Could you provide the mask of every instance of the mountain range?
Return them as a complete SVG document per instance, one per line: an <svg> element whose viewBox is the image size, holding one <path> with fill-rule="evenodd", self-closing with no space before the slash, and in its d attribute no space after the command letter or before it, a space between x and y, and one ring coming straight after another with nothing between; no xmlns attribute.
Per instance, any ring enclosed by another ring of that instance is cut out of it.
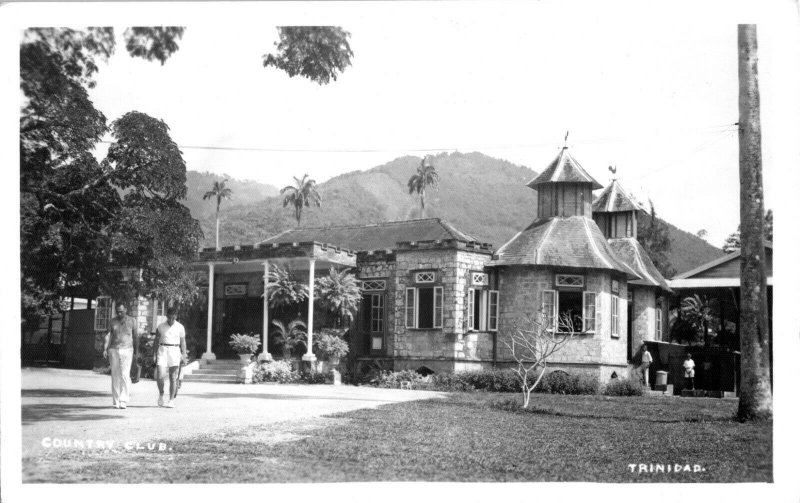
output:
<svg viewBox="0 0 800 503"><path fill-rule="evenodd" d="M498 248L534 220L537 200L535 192L524 185L538 174L529 168L474 152L470 153L444 153L428 158L440 175L439 190L426 190L426 217L440 217L481 241L491 243ZM306 227L362 224L421 218L419 197L408 193L407 181L416 171L422 159L412 156L404 156L372 169L342 174L318 185L322 207L304 208L301 225ZM292 208L284 208L276 187L258 182L229 179L228 186L233 190L232 199L223 201L220 212L220 245L252 244L297 225ZM681 230L666 222L672 242L670 261L679 274L725 254L720 250L694 235ZM184 203L201 223L205 235L204 246L214 246L215 203L201 198L221 176L190 171L187 175L187 198Z"/></svg>

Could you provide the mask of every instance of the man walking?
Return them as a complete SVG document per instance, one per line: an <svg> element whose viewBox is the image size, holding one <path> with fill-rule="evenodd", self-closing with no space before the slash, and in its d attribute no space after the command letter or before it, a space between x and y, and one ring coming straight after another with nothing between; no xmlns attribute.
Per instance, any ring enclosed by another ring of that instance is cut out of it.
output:
<svg viewBox="0 0 800 503"><path fill-rule="evenodd" d="M187 354L185 336L185 329L183 325L176 321L177 311L173 306L167 309L167 320L158 326L155 343L157 347L154 356L156 367L156 379L159 392L158 405L173 408L177 393L179 366L186 363ZM164 404L164 395L165 379L169 374L170 384L170 393L168 402Z"/></svg>
<svg viewBox="0 0 800 503"><path fill-rule="evenodd" d="M126 409L130 396L131 381L130 376L130 370L133 358L138 356L139 335L136 319L126 315L126 307L121 304L116 308L117 317L111 319L109 332L105 335L103 356L109 360L111 366L112 388L112 403L115 408Z"/></svg>

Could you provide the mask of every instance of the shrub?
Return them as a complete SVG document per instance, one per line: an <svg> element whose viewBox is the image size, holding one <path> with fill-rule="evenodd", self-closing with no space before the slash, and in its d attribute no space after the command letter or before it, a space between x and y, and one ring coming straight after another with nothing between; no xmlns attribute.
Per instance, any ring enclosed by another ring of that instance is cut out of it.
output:
<svg viewBox="0 0 800 503"><path fill-rule="evenodd" d="M246 334L232 334L230 338L229 345L239 354L252 354L256 351L260 344L260 341L258 335Z"/></svg>
<svg viewBox="0 0 800 503"><path fill-rule="evenodd" d="M297 372L292 371L290 362L283 360L271 361L260 364L253 372L253 382L267 382L290 383L296 382L301 378Z"/></svg>
<svg viewBox="0 0 800 503"><path fill-rule="evenodd" d="M599 390L599 382L596 377L579 374L572 375L560 370L555 370L545 375L540 384L539 391L554 394L579 395L590 394L597 394Z"/></svg>
<svg viewBox="0 0 800 503"><path fill-rule="evenodd" d="M638 379L616 379L605 385L604 394L610 396L640 396L644 394L644 388Z"/></svg>
<svg viewBox="0 0 800 503"><path fill-rule="evenodd" d="M318 351L324 359L339 358L345 357L349 351L349 347L346 341L337 335L337 333L329 329L323 329L319 335L314 338L315 342L314 343Z"/></svg>
<svg viewBox="0 0 800 503"><path fill-rule="evenodd" d="M411 381L415 386L420 383L424 382L424 377L413 370L404 370L395 372L383 371L376 374L370 381L371 384L384 388L398 388L403 381Z"/></svg>
<svg viewBox="0 0 800 503"><path fill-rule="evenodd" d="M324 384L326 379L324 374L319 372L314 372L302 371L299 376L299 381L308 384Z"/></svg>

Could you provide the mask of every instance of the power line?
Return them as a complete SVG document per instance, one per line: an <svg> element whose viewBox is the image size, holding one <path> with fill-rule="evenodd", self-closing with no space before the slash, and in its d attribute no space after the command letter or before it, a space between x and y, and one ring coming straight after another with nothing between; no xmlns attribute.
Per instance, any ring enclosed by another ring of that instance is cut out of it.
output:
<svg viewBox="0 0 800 503"><path fill-rule="evenodd" d="M295 153L375 153L398 152L430 152L453 151L484 150L505 150L550 147L557 147L556 142L541 142L534 143L499 145L431 147L427 148L384 148L362 149L343 149L285 148L247 147L228 147L205 145L177 145L182 149L241 152ZM586 139L575 144L579 145L626 143L625 139L621 137ZM712 126L685 131L690 134L695 134L704 131L708 134L720 133L719 128L731 128L734 124ZM103 140L99 143L112 144L112 141ZM729 132L727 129L722 132Z"/></svg>

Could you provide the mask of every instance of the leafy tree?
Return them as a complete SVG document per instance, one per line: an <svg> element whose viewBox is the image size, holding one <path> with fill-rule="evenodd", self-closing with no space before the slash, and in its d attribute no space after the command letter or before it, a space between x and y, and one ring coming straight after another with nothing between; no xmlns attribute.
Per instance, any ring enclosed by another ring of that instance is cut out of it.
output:
<svg viewBox="0 0 800 503"><path fill-rule="evenodd" d="M224 199L230 199L232 195L232 190L224 185L228 182L227 178L222 181L216 181L214 182L211 190L206 192L203 196L203 200L216 198L216 249L220 250L219 241L219 212L221 201Z"/></svg>
<svg viewBox="0 0 800 503"><path fill-rule="evenodd" d="M523 398L523 408L528 408L531 394L540 382L546 371L548 358L562 349L571 341L575 333L572 317L563 314L559 316L558 324L559 330L548 329L548 321L546 313L541 312L536 316L526 316L502 336L501 340L509 350L513 359L518 364L514 370L520 380ZM538 374L536 379L532 384L528 377Z"/></svg>
<svg viewBox="0 0 800 503"><path fill-rule="evenodd" d="M188 248L194 246L199 230L187 219L189 214L176 203L181 191L176 182L185 183L185 167L176 146L166 139L166 125L142 114L126 115L115 125L116 142L108 160L100 164L93 155L94 147L109 129L105 117L90 101L86 88L94 88L98 62L108 60L117 47L113 27L92 27L81 30L62 28L36 28L25 31L20 46L20 76L22 99L20 126L20 196L22 277L21 282L23 318L29 322L61 309L63 296L97 297L103 284L116 284L122 280L121 267L141 268L141 274L132 276L131 290L154 289L149 293L182 300L191 289L184 262ZM280 28L281 42L276 56L265 56L264 64L306 77L323 85L350 64L349 34L336 27ZM185 29L181 27L131 27L122 34L127 52L132 56L164 64L177 50ZM136 261L131 250L149 247L149 251ZM158 144L148 145L150 133L157 134ZM168 168L161 174L156 168L163 161Z"/></svg>
<svg viewBox="0 0 800 503"><path fill-rule="evenodd" d="M671 240L668 229L664 222L657 218L656 212L652 201L649 201L650 205L650 214L643 214L637 221L637 238L639 242L645 250L655 266L662 275L667 278L672 277L676 272L671 263L668 254L671 248Z"/></svg>
<svg viewBox="0 0 800 503"><path fill-rule="evenodd" d="M263 63L265 67L272 66L284 71L291 77L299 75L319 84L328 84L331 79L336 80L339 73L343 72L350 65L353 54L348 41L350 34L339 27L313 26L304 27L280 27L280 41L275 43L277 47L277 55L270 54L263 57Z"/></svg>
<svg viewBox="0 0 800 503"><path fill-rule="evenodd" d="M319 304L337 316L336 327L343 321L347 324L352 322L358 310L362 295L360 286L355 276L346 270L338 271L331 266L328 276L318 278L315 285L315 296L318 300Z"/></svg>
<svg viewBox="0 0 800 503"><path fill-rule="evenodd" d="M291 204L294 208L297 225L299 229L304 207L309 207L313 204L320 208L321 204L321 197L317 190L316 181L312 179L308 178L308 174L304 174L302 180L294 177L295 182L294 186L289 185L280 190L280 194L284 196L283 201L283 208Z"/></svg>
<svg viewBox="0 0 800 503"><path fill-rule="evenodd" d="M123 186L133 189L140 181L126 179L127 173L110 171L108 165L99 164L92 153L95 145L108 130L105 116L92 105L86 89L94 86L93 76L98 70L97 62L105 60L115 51L114 29L101 27L78 30L58 28L40 28L27 30L20 45L20 78L23 100L20 121L20 197L23 318L29 322L58 310L62 296L96 297L103 283L121 279L118 262L112 264L115 235L114 229L126 204L121 194ZM153 50L131 41L132 33L126 30L124 37L132 47L138 47L134 56L148 59L165 58L178 47ZM169 33L179 39L183 28L170 28Z"/></svg>
<svg viewBox="0 0 800 503"><path fill-rule="evenodd" d="M410 177L408 184L409 194L417 193L420 197L422 218L425 218L425 192L428 187L436 188L438 190L439 175L436 171L435 167L431 165L426 155L421 161L416 173Z"/></svg>
<svg viewBox="0 0 800 503"><path fill-rule="evenodd" d="M736 231L728 236L723 244L722 248L725 253L732 253L741 250L741 225L738 225ZM773 241L773 212L771 209L766 211L763 222L764 238L767 241Z"/></svg>

